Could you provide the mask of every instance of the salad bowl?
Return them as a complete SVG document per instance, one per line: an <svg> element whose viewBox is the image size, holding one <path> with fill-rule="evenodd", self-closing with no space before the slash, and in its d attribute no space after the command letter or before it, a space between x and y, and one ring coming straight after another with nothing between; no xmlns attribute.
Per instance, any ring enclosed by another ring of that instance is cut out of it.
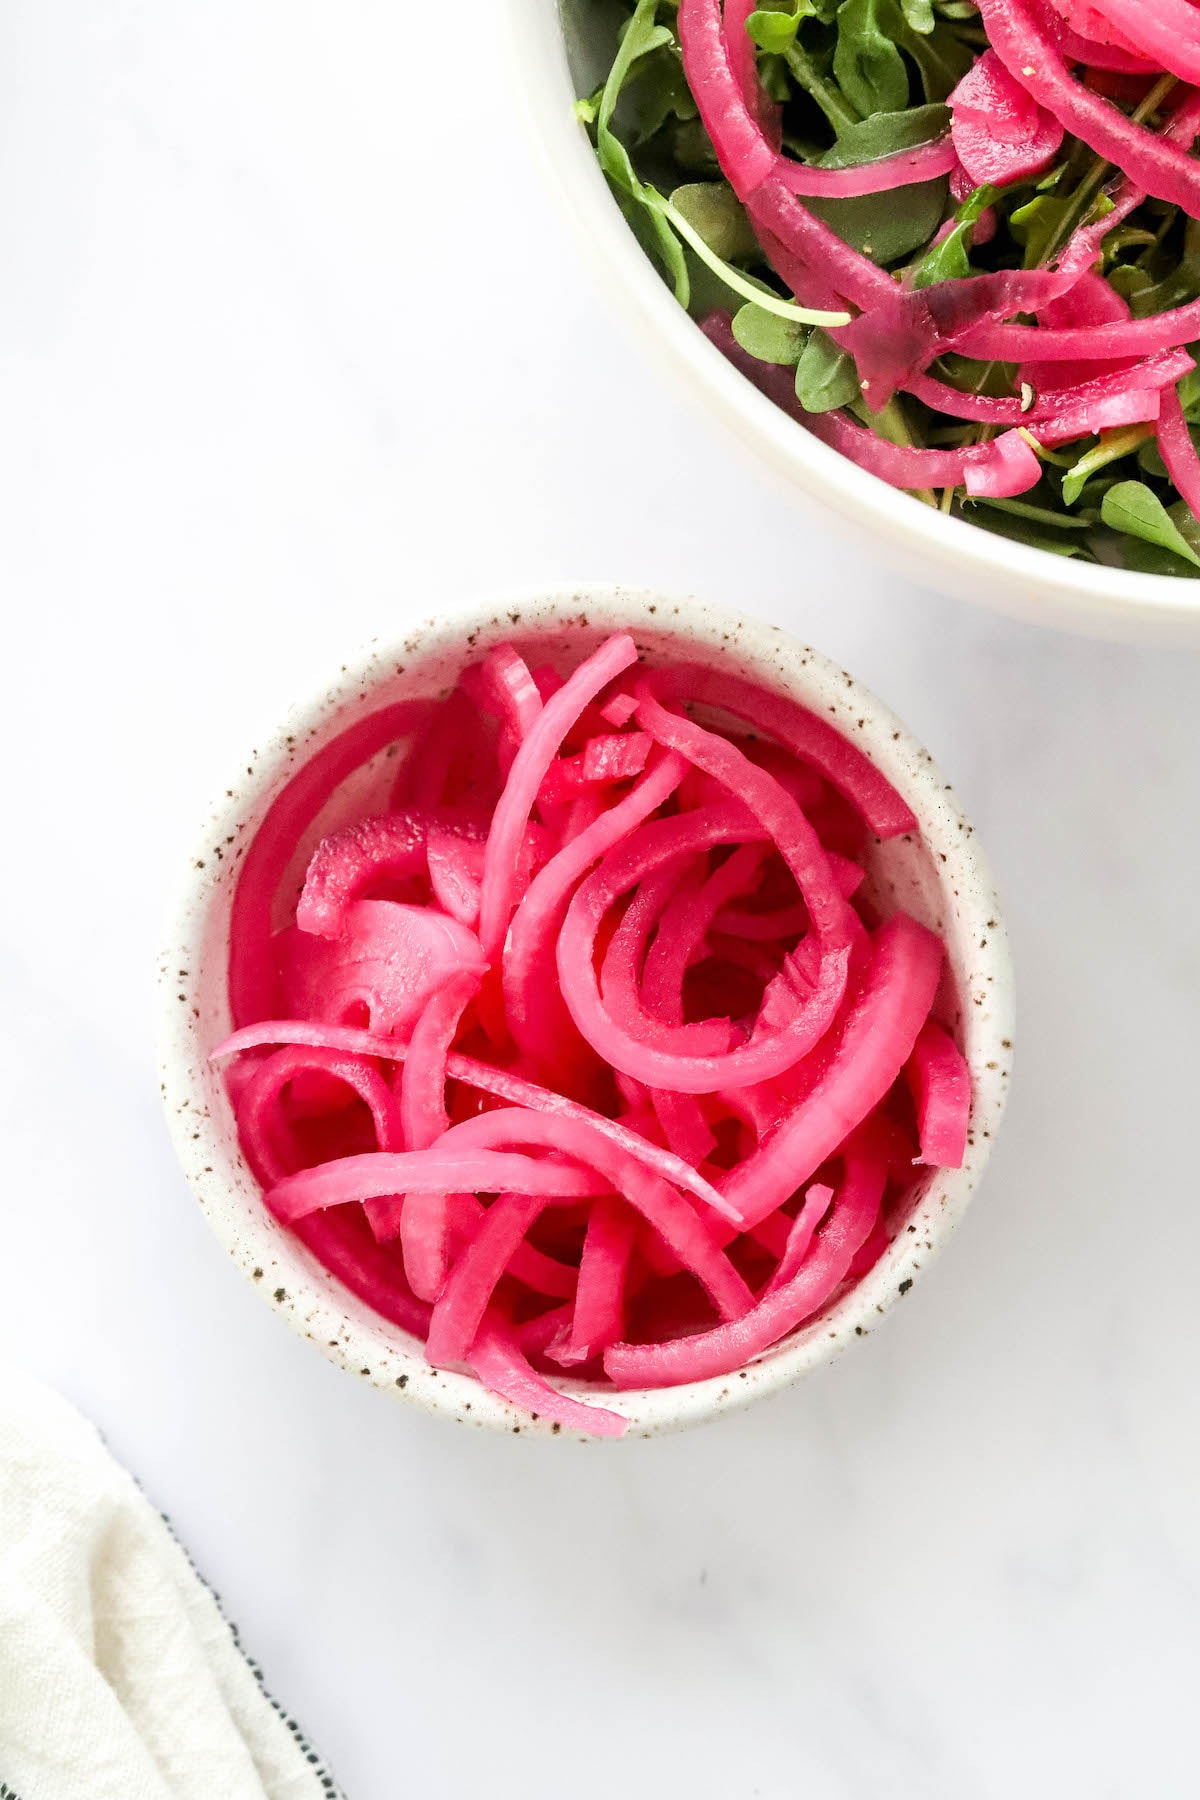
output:
<svg viewBox="0 0 1200 1800"><path fill-rule="evenodd" d="M508 0L511 92L527 120L546 175L607 291L649 349L703 409L719 419L801 504L872 547L899 574L957 597L1033 622L1118 640L1200 641L1200 582L1078 562L986 532L961 519L949 517L859 468L785 414L724 357L677 302L619 210L573 105L602 79L607 63L595 29L604 9L594 0Z"/></svg>

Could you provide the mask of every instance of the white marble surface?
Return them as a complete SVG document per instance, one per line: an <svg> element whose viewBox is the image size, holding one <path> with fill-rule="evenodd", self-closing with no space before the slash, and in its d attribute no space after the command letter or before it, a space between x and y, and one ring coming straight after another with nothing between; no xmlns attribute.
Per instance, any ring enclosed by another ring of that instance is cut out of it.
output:
<svg viewBox="0 0 1200 1800"><path fill-rule="evenodd" d="M1200 1675L1196 1295L1198 662L1044 635L907 588L803 517L674 393L608 312L544 196L500 82L497 9L239 0L10 0L0 13L0 474L3 491L5 878L0 886L0 1100L4 1121L0 1347L74 1396L172 1517L282 1695L330 1755L353 1800L507 1799L984 1800L1193 1796L1197 1778L1187 1719ZM152 1065L153 939L195 815L228 760L344 647L448 598L588 573L697 591L792 626L854 667L922 732L968 799L1009 898L1023 1003L1017 1092L990 1178L946 1257L871 1345L756 1413L685 1437L605 1449L480 1438L419 1417L340 1376L285 1331L225 1264L176 1172L158 1113Z"/></svg>

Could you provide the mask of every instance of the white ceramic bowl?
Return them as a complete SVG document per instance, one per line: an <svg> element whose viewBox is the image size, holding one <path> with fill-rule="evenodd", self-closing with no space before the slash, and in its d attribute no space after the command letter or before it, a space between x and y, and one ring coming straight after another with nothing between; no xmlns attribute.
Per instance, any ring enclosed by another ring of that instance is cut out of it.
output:
<svg viewBox="0 0 1200 1800"><path fill-rule="evenodd" d="M855 538L867 538L891 566L913 580L1029 620L1111 638L1200 639L1200 583L1083 565L1013 542L939 513L868 474L823 444L777 408L722 357L674 299L627 226L607 188L583 129L571 113L577 90L565 50L563 20L570 26L579 92L588 90L603 66L590 57L587 13L599 0L509 0L510 88L528 116L546 171L581 239L612 294L649 342L657 363L665 363L686 387L782 476L795 496L821 508Z"/></svg>
<svg viewBox="0 0 1200 1800"><path fill-rule="evenodd" d="M894 1300L907 1291L958 1220L986 1161L1003 1110L1011 1060L1012 984L1005 932L992 884L972 831L931 759L894 716L845 672L780 631L684 600L610 587L516 598L414 626L398 643L373 647L341 668L328 687L298 707L237 764L201 834L160 963L162 1093L177 1152L213 1231L266 1301L334 1363L424 1408L487 1428L546 1432L463 1375L430 1370L417 1343L350 1296L268 1213L239 1149L230 1099L207 1054L230 1030L226 977L231 900L242 856L273 797L309 756L361 716L385 703L443 693L465 665L501 639L533 646L535 661L575 662L614 629L629 629L650 661L680 656L729 668L805 703L843 728L891 778L920 821L922 839L900 838L874 848L868 869L879 895L909 909L946 939L960 1036L974 1087L970 1146L963 1170L925 1172L906 1226L865 1280L832 1309L734 1376L666 1389L603 1395L644 1436L697 1423L787 1385L872 1330ZM340 815L379 808L395 765L376 762L343 797ZM586 1396L599 1391L564 1381L564 1390ZM321 817L338 817L337 798Z"/></svg>

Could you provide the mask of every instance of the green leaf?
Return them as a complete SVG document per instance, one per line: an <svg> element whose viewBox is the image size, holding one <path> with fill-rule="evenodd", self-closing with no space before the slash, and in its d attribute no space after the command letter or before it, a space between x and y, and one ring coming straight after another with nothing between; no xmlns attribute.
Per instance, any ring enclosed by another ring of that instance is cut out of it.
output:
<svg viewBox="0 0 1200 1800"><path fill-rule="evenodd" d="M933 32L935 23L932 0L900 0L903 17L909 28L922 35L927 35Z"/></svg>
<svg viewBox="0 0 1200 1800"><path fill-rule="evenodd" d="M1104 497L1101 509L1102 521L1111 528L1168 551L1200 568L1200 556L1173 522L1164 505L1146 484L1127 480L1111 488Z"/></svg>
<svg viewBox="0 0 1200 1800"><path fill-rule="evenodd" d="M810 335L796 366L796 392L802 406L810 413L821 413L836 410L859 398L861 393L857 370L852 358L838 347L824 331L817 327Z"/></svg>
<svg viewBox="0 0 1200 1800"><path fill-rule="evenodd" d="M973 229L973 224L959 224L917 264L913 271L910 284L913 289L920 289L946 280L967 278L971 272L968 250L968 239Z"/></svg>
<svg viewBox="0 0 1200 1800"><path fill-rule="evenodd" d="M638 0L638 4L624 33L603 91L597 118L598 127L603 134L609 128L617 101L638 59L674 41L672 31L654 21L658 0Z"/></svg>
<svg viewBox="0 0 1200 1800"><path fill-rule="evenodd" d="M611 129L612 116L623 88L637 60L674 40L669 30L655 22L658 0L639 0L624 33L604 87L595 120L597 157L606 176L628 200L646 205L646 192L635 172L627 149ZM651 209L647 221L653 249L671 279L677 301L686 308L690 294L687 266L678 240L666 222Z"/></svg>
<svg viewBox="0 0 1200 1800"><path fill-rule="evenodd" d="M1135 291L1129 297L1134 317L1141 318L1186 305L1200 296L1200 264L1186 257L1161 281Z"/></svg>
<svg viewBox="0 0 1200 1800"><path fill-rule="evenodd" d="M789 75L788 64L784 56L763 53L758 59L757 67L760 84L767 98L782 106L792 98L793 91Z"/></svg>
<svg viewBox="0 0 1200 1800"><path fill-rule="evenodd" d="M632 73L631 84L622 96L620 111L622 128L627 141L639 146L651 139L670 121L696 119L698 110L687 83L673 38L667 46L651 52L641 58Z"/></svg>
<svg viewBox="0 0 1200 1800"><path fill-rule="evenodd" d="M898 112L906 107L909 97L908 71L899 50L880 22L881 11L886 7L886 0L843 0L837 15L838 36L832 68L842 92L863 118L878 112Z"/></svg>
<svg viewBox="0 0 1200 1800"><path fill-rule="evenodd" d="M924 247L939 227L946 209L947 183L944 177L932 181L881 194L838 199L808 199L805 205L831 226L843 239L885 267Z"/></svg>
<svg viewBox="0 0 1200 1800"><path fill-rule="evenodd" d="M1150 290L1154 283L1145 270L1134 264L1119 265L1111 271L1108 277L1109 283L1120 296L1133 304L1139 295Z"/></svg>
<svg viewBox="0 0 1200 1800"><path fill-rule="evenodd" d="M796 321L780 319L752 301L741 307L732 320L733 335L743 349L758 360L774 364L793 366L799 361L808 335L806 328Z"/></svg>
<svg viewBox="0 0 1200 1800"><path fill-rule="evenodd" d="M1178 386L1178 391L1181 405L1190 424L1197 423L1200 418L1200 367L1184 376ZM1200 346L1193 345L1189 347L1194 357L1200 362Z"/></svg>
<svg viewBox="0 0 1200 1800"><path fill-rule="evenodd" d="M974 191L957 210L955 227L942 241L931 248L916 266L911 275L911 287L918 289L949 279L964 278L970 275L971 267L968 254L973 228L982 214L995 200L997 189L985 184Z"/></svg>
<svg viewBox="0 0 1200 1800"><path fill-rule="evenodd" d="M943 101L973 65L976 53L971 45L947 29L938 29L927 35L913 28L897 0L880 0L878 18L880 26L898 48L912 58L920 73L923 91L927 101Z"/></svg>
<svg viewBox="0 0 1200 1800"><path fill-rule="evenodd" d="M715 152L701 122L697 119L678 123L671 131L671 161L679 171L714 178L720 174Z"/></svg>
<svg viewBox="0 0 1200 1800"><path fill-rule="evenodd" d="M824 70L829 58L810 54L798 37L786 51L786 68L795 83L814 100L823 112L835 133L856 122L857 116L853 107L834 82L827 80Z"/></svg>
<svg viewBox="0 0 1200 1800"><path fill-rule="evenodd" d="M750 14L746 22L746 29L756 46L771 53L783 54L795 40L801 15L759 10Z"/></svg>
<svg viewBox="0 0 1200 1800"><path fill-rule="evenodd" d="M1173 523L1194 550L1200 551L1200 520L1183 499L1172 505L1168 510Z"/></svg>
<svg viewBox="0 0 1200 1800"><path fill-rule="evenodd" d="M722 181L684 184L671 191L670 202L718 256L728 262L755 258L759 255L758 244L744 209L727 183Z"/></svg>
<svg viewBox="0 0 1200 1800"><path fill-rule="evenodd" d="M652 211L642 192L632 196L618 185L616 198L627 221L648 257L660 267L670 281L676 299L685 309L690 309L692 302L690 274L686 257L677 237L663 219Z"/></svg>
<svg viewBox="0 0 1200 1800"><path fill-rule="evenodd" d="M1175 579L1200 579L1194 567L1184 559L1157 545L1151 544L1125 533L1117 533L1100 526L1089 541L1099 562L1131 571Z"/></svg>
<svg viewBox="0 0 1200 1800"><path fill-rule="evenodd" d="M962 516L979 528L1010 540L1022 543L1062 557L1078 556L1084 554L1084 543L1078 538L1044 529L1032 521L992 509L978 511L974 502L970 511L964 510Z"/></svg>
<svg viewBox="0 0 1200 1800"><path fill-rule="evenodd" d="M834 21L840 0L760 0L760 13L779 13L795 19L798 24L811 17L824 25Z"/></svg>
<svg viewBox="0 0 1200 1800"><path fill-rule="evenodd" d="M964 392L999 397L1012 395L1016 376L1016 365L998 362L981 363L977 360L964 357L953 351L942 354L931 371Z"/></svg>
<svg viewBox="0 0 1200 1800"><path fill-rule="evenodd" d="M878 113L867 119L850 123L838 132L836 143L817 159L817 167L836 169L860 166L922 145L940 138L950 126L950 110L941 103L908 108L902 111Z"/></svg>
<svg viewBox="0 0 1200 1800"><path fill-rule="evenodd" d="M1040 266L1057 241L1073 211L1075 203L1073 195L1036 194L1033 198L1013 211L1009 218L1009 226L1013 236L1024 249L1024 268L1031 269Z"/></svg>
<svg viewBox="0 0 1200 1800"><path fill-rule="evenodd" d="M999 199L1000 190L991 184L983 184L973 190L961 204L955 214L957 222L974 223Z"/></svg>
<svg viewBox="0 0 1200 1800"><path fill-rule="evenodd" d="M702 322L713 310L733 315L743 303L743 296L733 292L716 272L684 246L683 252L688 269L690 293L688 311L695 320Z"/></svg>

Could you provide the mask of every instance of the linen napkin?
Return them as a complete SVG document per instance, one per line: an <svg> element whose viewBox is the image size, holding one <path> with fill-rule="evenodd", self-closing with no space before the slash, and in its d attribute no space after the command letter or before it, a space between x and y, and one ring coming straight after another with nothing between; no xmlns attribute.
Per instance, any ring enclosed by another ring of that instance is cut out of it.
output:
<svg viewBox="0 0 1200 1800"><path fill-rule="evenodd" d="M340 1793L324 1766L267 1694L212 1595L137 1484L111 1457L97 1431L62 1398L16 1370L0 1368L0 1792L17 1800L285 1800L331 1800Z"/></svg>

